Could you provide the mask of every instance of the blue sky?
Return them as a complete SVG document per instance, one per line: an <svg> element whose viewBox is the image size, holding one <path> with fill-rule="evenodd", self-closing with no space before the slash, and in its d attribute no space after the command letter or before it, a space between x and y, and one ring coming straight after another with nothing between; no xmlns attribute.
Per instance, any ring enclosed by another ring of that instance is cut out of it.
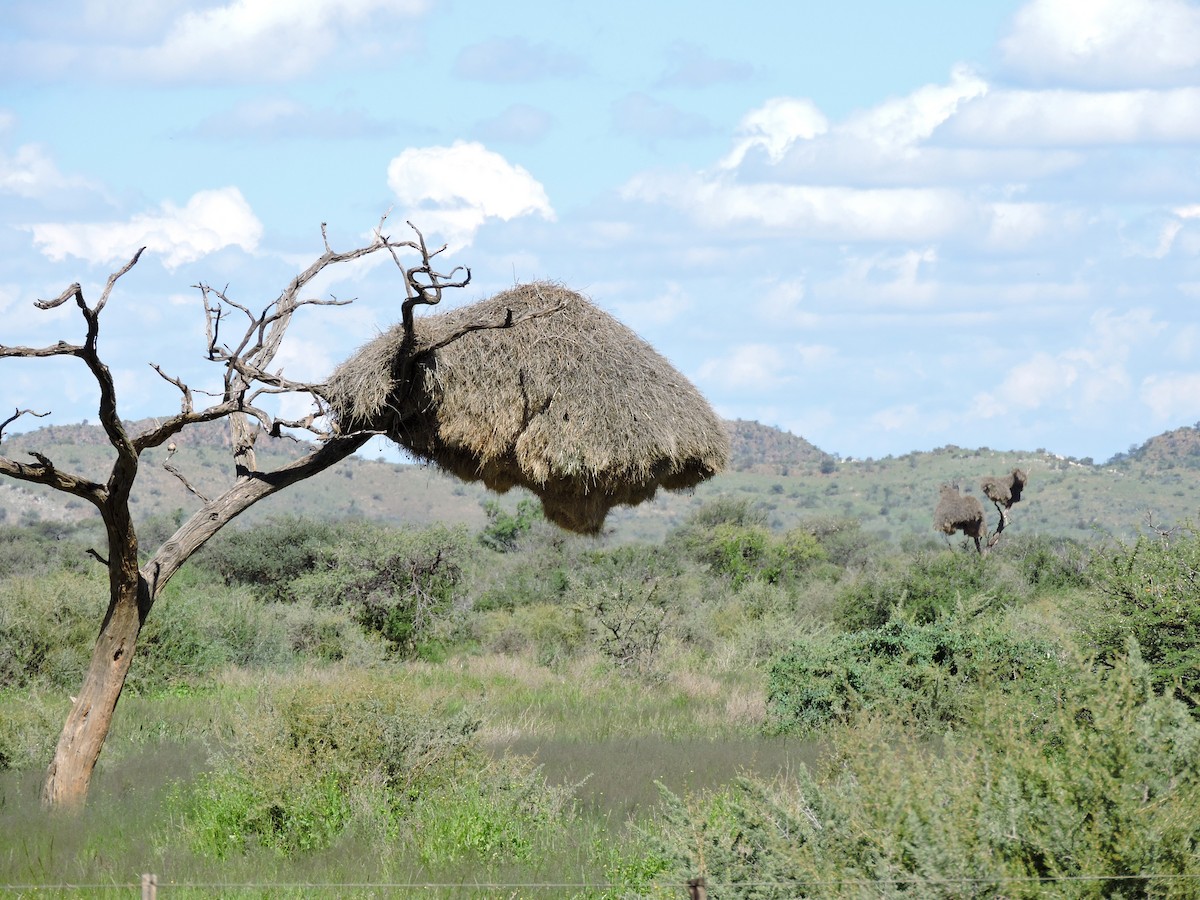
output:
<svg viewBox="0 0 1200 900"><path fill-rule="evenodd" d="M150 248L106 308L101 342L128 418L173 412L178 392L149 369L152 361L196 387L216 383L204 360L199 281L225 286L238 301L260 308L321 251L321 222L338 250L358 245L390 208L395 235L408 217L475 273L473 284L447 305L482 298L519 280L552 278L584 292L651 341L703 390L721 415L783 427L841 456L877 457L952 444L1107 458L1155 434L1200 420L1200 3L1178 0L1076 0L804 3L612 2L602 4L442 2L438 0L62 0L7 0L0 22L0 344L42 345L81 337L78 313L33 309L77 280L94 300L108 275L144 243ZM280 361L291 378L316 380L399 315L400 284L383 258L324 277L318 290L357 301L350 307L313 309L296 321ZM53 411L52 422L95 420L95 390L82 367L67 360L5 361L2 404Z"/></svg>

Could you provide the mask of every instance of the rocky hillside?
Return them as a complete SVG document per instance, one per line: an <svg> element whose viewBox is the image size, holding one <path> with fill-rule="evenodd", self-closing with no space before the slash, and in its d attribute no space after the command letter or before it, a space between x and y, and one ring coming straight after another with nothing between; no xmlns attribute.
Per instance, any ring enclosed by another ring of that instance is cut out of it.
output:
<svg viewBox="0 0 1200 900"><path fill-rule="evenodd" d="M1098 534L1134 535L1150 518L1156 523L1200 522L1200 430L1189 426L1159 435L1102 465L1047 453L947 447L877 460L838 460L797 436L750 421L728 421L733 451L732 470L684 494L661 494L655 502L613 512L608 523L612 540L659 539L697 507L723 494L747 498L765 510L773 527L788 528L816 518L855 518L867 528L897 541L933 539L932 516L940 484L951 481L976 494L980 478L1022 467L1031 477L1022 503L1013 509L1012 533L1037 532L1091 539ZM483 505L492 496L479 486L462 483L428 466L402 465L355 457L252 508L242 519L249 521L287 513L326 518L354 517L420 525L437 521L477 528L486 521ZM98 426L52 426L6 439L2 454L21 460L31 449L44 454L64 469L97 479L105 478L113 455ZM171 460L205 496L216 496L231 480L228 427L220 422L190 429L176 439L178 450ZM34 521L95 521L95 510L77 498L0 477L0 523L17 524ZM156 517L168 520L192 512L199 502L163 466L165 450L145 453L133 499L134 513L142 522ZM276 466L303 453L306 447L293 441L263 439L258 455L264 467ZM514 506L521 492L513 491L500 502Z"/></svg>

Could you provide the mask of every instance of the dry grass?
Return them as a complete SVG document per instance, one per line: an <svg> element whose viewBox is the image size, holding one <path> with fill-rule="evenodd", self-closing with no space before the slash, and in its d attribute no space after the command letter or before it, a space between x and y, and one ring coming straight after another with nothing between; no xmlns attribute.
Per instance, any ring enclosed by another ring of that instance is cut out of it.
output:
<svg viewBox="0 0 1200 900"><path fill-rule="evenodd" d="M479 481L500 493L520 484L540 496L547 519L573 532L596 533L612 506L638 504L652 498L660 487L672 490L688 489L725 468L730 454L727 430L695 387L648 344L581 295L554 283L519 285L492 298L446 313L417 319L411 336L399 324L360 350L334 373L325 390L343 430L380 430L415 454L468 481Z"/></svg>

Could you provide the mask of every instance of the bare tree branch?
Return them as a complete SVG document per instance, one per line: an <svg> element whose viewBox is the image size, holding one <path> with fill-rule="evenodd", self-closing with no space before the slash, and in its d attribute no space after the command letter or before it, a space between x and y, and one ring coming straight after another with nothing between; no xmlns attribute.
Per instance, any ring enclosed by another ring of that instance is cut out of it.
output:
<svg viewBox="0 0 1200 900"><path fill-rule="evenodd" d="M44 453L32 451L33 463L0 457L0 474L40 484L86 499L98 508L106 530L108 555L89 549L89 555L108 567L110 601L84 681L63 729L42 792L48 804L82 803L111 721L143 623L168 580L211 536L260 499L325 470L361 448L375 432L333 435L320 431L320 420L329 416L318 385L295 381L270 370L295 311L304 306L341 306L350 301L301 298L301 292L325 268L387 249L405 276L405 315L411 318L414 303L437 304L445 287L466 286L471 272L457 268L446 274L435 272L431 262L444 248L430 252L416 227L417 242L394 242L383 233L386 216L379 221L371 243L342 253L332 250L324 223L321 227L324 252L258 314L229 296L229 290L199 284L205 320L206 353L223 368L221 389L206 408L196 409L195 394L186 382L152 363L155 373L180 391L180 410L131 436L118 413L115 382L98 349L99 319L118 281L136 265L144 248L111 275L97 303L90 307L78 282L54 299L37 303L38 308L50 311L74 299L87 326L83 342L74 345L64 341L42 348L0 346L0 357L74 356L84 361L99 389L99 420L116 456L105 484L59 470ZM228 418L233 448L233 486L208 499L171 460L175 445L170 442L164 466L202 504L143 566L139 566L138 538L129 503L142 452L167 443L187 426ZM278 435L291 428L306 430L326 440L299 459L271 471L258 470L253 445L262 433ZM315 411L300 419L281 420L257 405L258 398L282 393L308 394L316 404ZM225 342L232 310L242 311L246 328L230 343ZM397 251L404 247L421 255L418 265L404 268ZM48 415L19 408L0 424L0 433L23 415ZM513 325L511 311L498 323L484 323L461 331Z"/></svg>
<svg viewBox="0 0 1200 900"><path fill-rule="evenodd" d="M392 242L386 238L381 238L386 244L397 266L404 275L407 297L402 306L402 319L405 333L411 337L413 330L415 305L435 305L440 304L444 288L463 288L470 283L471 275L469 267L459 266L444 274L435 272L432 267L432 258L447 249L445 245L430 253L420 230L411 221L407 223L417 236L417 241ZM405 268L396 251L402 247L418 250L421 255L421 264ZM464 271L466 276L456 282L453 276Z"/></svg>
<svg viewBox="0 0 1200 900"><path fill-rule="evenodd" d="M188 479L174 466L167 462L163 462L163 468L179 480L183 487L206 504L210 502L209 498L192 485Z"/></svg>
<svg viewBox="0 0 1200 900"><path fill-rule="evenodd" d="M18 419L25 415L31 415L35 417L43 418L51 414L49 412L43 413L39 413L29 409L21 409L17 408L12 416L0 423L0 440L3 440L4 429Z"/></svg>

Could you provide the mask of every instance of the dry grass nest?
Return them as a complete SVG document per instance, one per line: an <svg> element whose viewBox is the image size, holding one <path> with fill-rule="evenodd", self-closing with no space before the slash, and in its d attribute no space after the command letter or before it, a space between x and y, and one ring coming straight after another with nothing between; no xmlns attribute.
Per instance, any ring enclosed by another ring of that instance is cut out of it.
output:
<svg viewBox="0 0 1200 900"><path fill-rule="evenodd" d="M730 441L721 422L696 388L644 340L579 294L554 283L531 283L453 311L416 318L411 338L399 324L359 350L334 373L324 390L342 431L365 429L383 432L414 454L468 481L479 481L500 493L520 484L539 496L548 519L567 529L585 534L599 531L611 506L638 504L653 497L660 486L669 490L689 489L726 467Z"/></svg>
<svg viewBox="0 0 1200 900"><path fill-rule="evenodd" d="M950 485L942 485L939 494L939 501L935 511L934 520L935 529L951 535L958 531L962 531L964 535L978 539L984 535L986 530L982 505L976 497L960 493L957 487Z"/></svg>

